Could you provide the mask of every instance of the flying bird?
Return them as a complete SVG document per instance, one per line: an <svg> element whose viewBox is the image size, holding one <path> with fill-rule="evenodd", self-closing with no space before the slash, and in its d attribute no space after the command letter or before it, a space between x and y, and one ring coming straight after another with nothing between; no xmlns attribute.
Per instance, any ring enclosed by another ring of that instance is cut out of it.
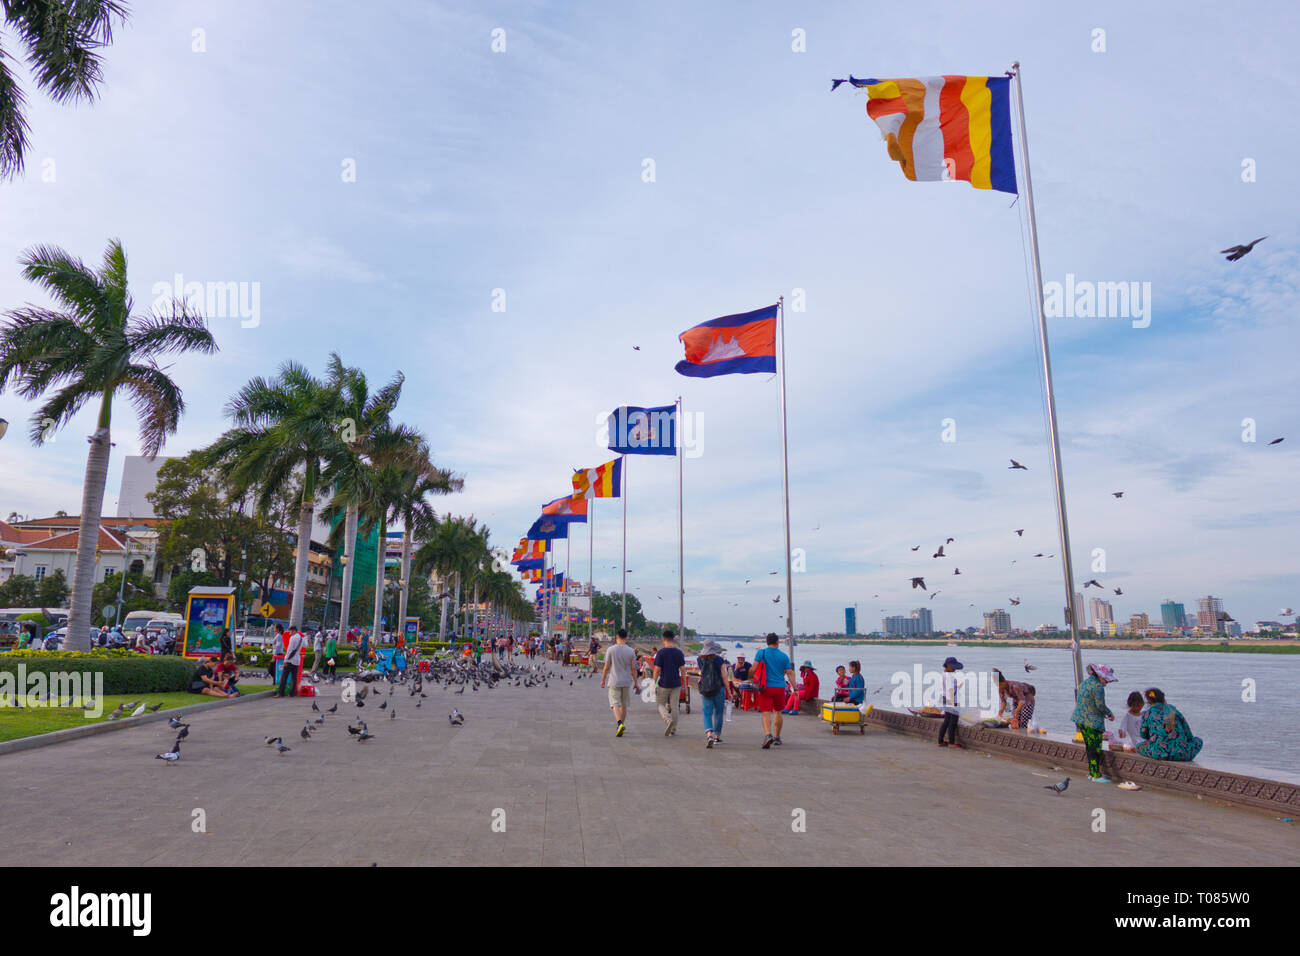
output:
<svg viewBox="0 0 1300 956"><path fill-rule="evenodd" d="M1059 783L1044 786L1044 789L1053 790L1059 797L1068 787L1070 778L1067 777Z"/></svg>
<svg viewBox="0 0 1300 956"><path fill-rule="evenodd" d="M920 545L913 547L909 550L915 551L919 550Z"/></svg>
<svg viewBox="0 0 1300 956"><path fill-rule="evenodd" d="M930 600L933 600L940 592L941 594L941 590L937 590L930 595Z"/></svg>
<svg viewBox="0 0 1300 956"><path fill-rule="evenodd" d="M954 570L953 574L956 575L960 575L961 573L959 568L954 568Z"/></svg>
<svg viewBox="0 0 1300 956"><path fill-rule="evenodd" d="M944 547L942 544L938 549L932 556L934 558L941 558L946 556L944 552Z"/></svg>
<svg viewBox="0 0 1300 956"><path fill-rule="evenodd" d="M1284 608L1280 610L1280 613L1285 616L1289 616L1294 613L1293 609L1288 607L1289 608Z"/></svg>
<svg viewBox="0 0 1300 956"><path fill-rule="evenodd" d="M1268 443L1270 445L1275 445L1280 443L1284 441L1284 437L1280 437L1273 440Z"/></svg>
<svg viewBox="0 0 1300 956"><path fill-rule="evenodd" d="M638 351L642 349L641 348L640 346L633 346L633 349Z"/></svg>
<svg viewBox="0 0 1300 956"><path fill-rule="evenodd" d="M1028 470L1027 467L1021 464L1013 459L1008 459L1011 463L1008 470Z"/></svg>
<svg viewBox="0 0 1300 956"><path fill-rule="evenodd" d="M1123 497L1124 493L1123 490L1119 492L1112 492L1112 496L1118 499Z"/></svg>
<svg viewBox="0 0 1300 956"><path fill-rule="evenodd" d="M1258 242L1262 241L1268 236L1264 236L1252 241L1246 245L1233 245L1219 252L1225 254L1227 261L1237 261L1250 252Z"/></svg>
<svg viewBox="0 0 1300 956"><path fill-rule="evenodd" d="M774 603L779 603L781 596L779 595L771 600Z"/></svg>
<svg viewBox="0 0 1300 956"><path fill-rule="evenodd" d="M913 577L911 580L911 585L913 589L920 588L926 591L926 586L922 577Z"/></svg>
<svg viewBox="0 0 1300 956"><path fill-rule="evenodd" d="M1115 588L1114 591L1115 595L1120 596L1123 594L1122 589L1118 588Z"/></svg>
<svg viewBox="0 0 1300 956"><path fill-rule="evenodd" d="M1084 587L1085 589L1090 586L1094 586L1100 589L1104 589L1102 585L1094 579L1090 579L1089 581L1085 582Z"/></svg>
<svg viewBox="0 0 1300 956"><path fill-rule="evenodd" d="M945 544L949 543L953 543L956 539L952 537L948 537L946 540Z"/></svg>
<svg viewBox="0 0 1300 956"><path fill-rule="evenodd" d="M1017 598L1010 598L1010 602L1012 606L1018 606L1021 602L1021 600Z"/></svg>
<svg viewBox="0 0 1300 956"><path fill-rule="evenodd" d="M1023 536L1024 529L1015 529L1015 533L1019 536Z"/></svg>
<svg viewBox="0 0 1300 956"><path fill-rule="evenodd" d="M1027 659L1025 659L1024 664L1025 671L1028 673L1038 669L1037 665L1032 665L1028 663Z"/></svg>
<svg viewBox="0 0 1300 956"><path fill-rule="evenodd" d="M1034 555L1035 558L1040 558L1045 557L1043 553L1039 552Z"/></svg>

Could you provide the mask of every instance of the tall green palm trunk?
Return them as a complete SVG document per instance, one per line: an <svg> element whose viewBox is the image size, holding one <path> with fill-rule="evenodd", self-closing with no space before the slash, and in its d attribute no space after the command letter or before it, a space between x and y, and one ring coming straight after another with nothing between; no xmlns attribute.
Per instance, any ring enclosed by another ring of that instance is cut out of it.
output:
<svg viewBox="0 0 1300 956"><path fill-rule="evenodd" d="M295 628L301 628L303 621L303 611L308 580L310 549L314 510L314 496L317 477L315 462L309 462L305 472L298 528L298 543L295 570L294 588L290 613L290 625Z"/></svg>

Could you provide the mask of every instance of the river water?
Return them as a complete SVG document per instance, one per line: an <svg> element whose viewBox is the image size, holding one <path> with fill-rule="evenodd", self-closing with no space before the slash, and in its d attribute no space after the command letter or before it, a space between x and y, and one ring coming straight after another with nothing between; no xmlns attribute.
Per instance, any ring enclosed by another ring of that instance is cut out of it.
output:
<svg viewBox="0 0 1300 956"><path fill-rule="evenodd" d="M1114 668L1118 681L1106 687L1107 705L1119 718L1129 693L1155 686L1164 691L1168 702L1179 709L1204 745L1196 765L1300 783L1300 693L1300 656L1237 653L1098 650L1084 653L1084 663L1104 663ZM893 678L900 671L912 678L917 664L925 673L941 671L944 659L951 654L963 663L967 675L989 674L996 667L1010 679L1027 681L1037 688L1035 720L1054 739L1067 739L1075 732L1070 717L1073 707L1073 657L1067 649L921 646L804 644L796 646L796 666L809 659L820 677L823 698L831 696L836 665L859 659L868 690L867 700L878 708L904 709L890 702L895 688L906 686ZM751 640L738 650L735 639L718 638L731 662L742 652L749 661L761 646ZM1024 659L1038 668L1026 674Z"/></svg>

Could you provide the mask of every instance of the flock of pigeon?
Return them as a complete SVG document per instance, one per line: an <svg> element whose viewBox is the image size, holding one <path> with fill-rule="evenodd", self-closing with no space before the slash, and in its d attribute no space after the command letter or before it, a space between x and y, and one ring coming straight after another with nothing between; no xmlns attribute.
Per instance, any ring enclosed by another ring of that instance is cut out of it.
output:
<svg viewBox="0 0 1300 956"><path fill-rule="evenodd" d="M364 669L354 677L346 678L344 699L323 711L312 698L310 712L298 735L301 740L309 740L325 725L327 715L337 714L341 705L352 705L358 711L378 701L377 710L387 712L389 721L396 720L397 703L394 699L398 687L405 687L417 710L429 699L426 686L459 695L469 690L476 692L503 686L548 688L555 676L546 665L539 663L520 665L491 658L478 663L462 658L443 658L430 661L428 672L422 673L414 668L397 675ZM173 716L167 726L180 730L171 750L154 756L172 765L180 760L181 743L188 735L190 725ZM358 712L347 724L347 733L360 744L376 738ZM263 743L281 756L292 751L281 735L267 735ZM447 718L451 727L463 726L466 716L455 706ZM386 696L380 692L385 684L389 690Z"/></svg>

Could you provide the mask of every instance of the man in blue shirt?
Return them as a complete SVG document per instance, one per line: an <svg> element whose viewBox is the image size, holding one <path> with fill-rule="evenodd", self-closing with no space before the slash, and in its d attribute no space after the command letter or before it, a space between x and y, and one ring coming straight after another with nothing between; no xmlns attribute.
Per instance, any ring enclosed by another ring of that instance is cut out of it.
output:
<svg viewBox="0 0 1300 956"><path fill-rule="evenodd" d="M675 636L673 630L665 629L662 636L662 647L655 655L653 662L653 674L656 680L656 700L659 712L666 725L665 737L675 735L677 720L677 708L680 697L685 659L683 653L675 645Z"/></svg>
<svg viewBox="0 0 1300 956"><path fill-rule="evenodd" d="M765 735L762 748L766 749L782 743L780 736L783 723L782 711L787 697L786 686L795 687L795 679L792 662L788 656L779 649L779 639L775 633L768 633L766 640L767 646L755 655L754 666L762 663L765 669L765 685L758 697L761 718Z"/></svg>

